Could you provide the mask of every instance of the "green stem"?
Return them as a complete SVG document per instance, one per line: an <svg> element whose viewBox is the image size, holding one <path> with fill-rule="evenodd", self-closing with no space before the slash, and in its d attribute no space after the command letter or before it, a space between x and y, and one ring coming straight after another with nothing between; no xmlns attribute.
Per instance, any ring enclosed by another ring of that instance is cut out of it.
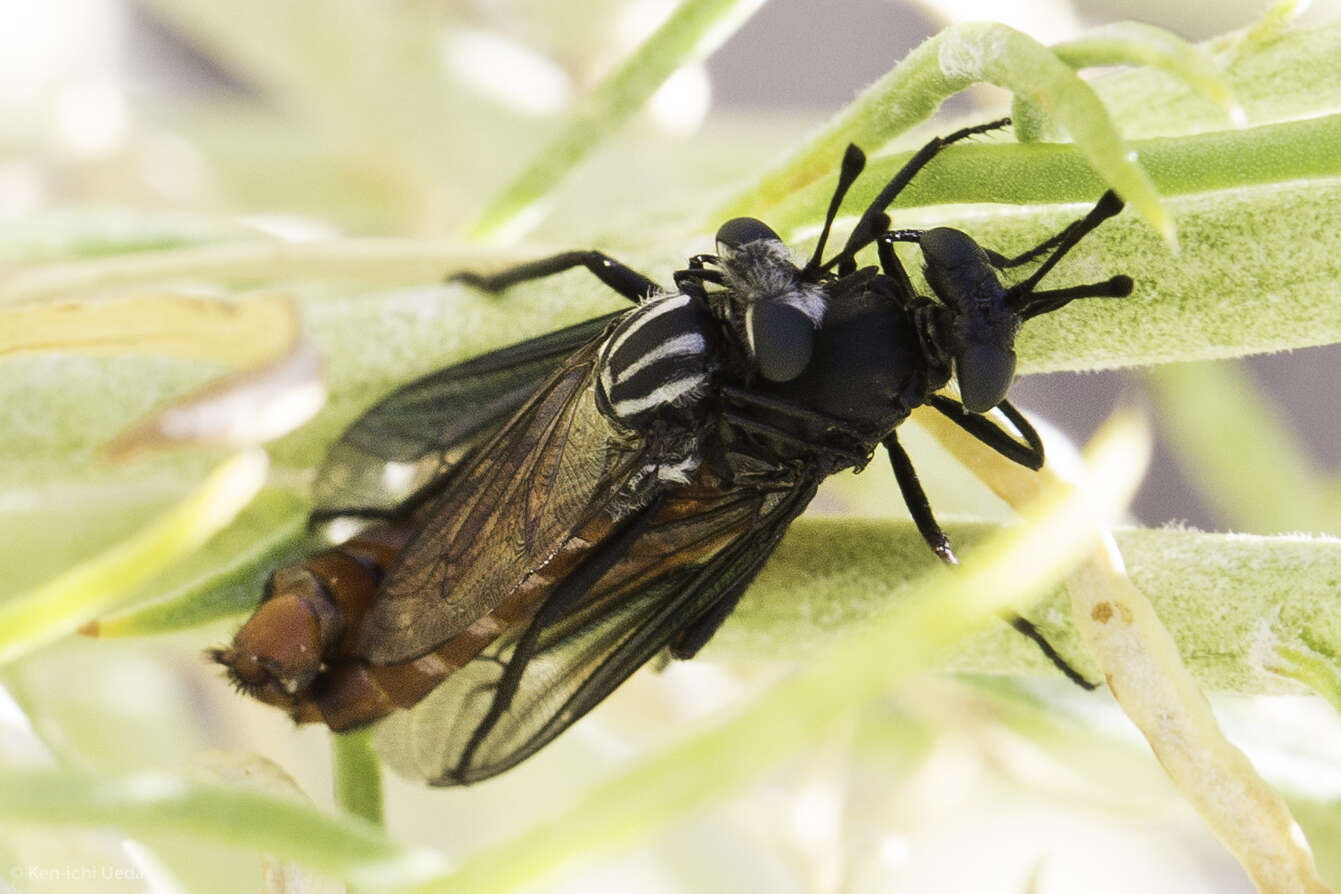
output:
<svg viewBox="0 0 1341 894"><path fill-rule="evenodd" d="M343 733L334 733L331 738L334 768L334 791L336 803L346 812L364 819L377 826L384 826L384 810L380 763L372 747L372 728L366 728Z"/></svg>
<svg viewBox="0 0 1341 894"><path fill-rule="evenodd" d="M532 161L483 212L470 233L476 239L497 237L506 229L529 225L527 213L549 194L570 170L642 108L653 93L673 73L687 64L705 58L762 4L763 0L687 0L613 73L579 102L558 134L539 150Z"/></svg>
<svg viewBox="0 0 1341 894"><path fill-rule="evenodd" d="M1129 144L1162 196L1173 196L1341 175L1341 115L1333 115L1258 127L1138 141ZM951 203L997 203L1022 205L1094 201L1106 185L1073 143L1002 144L954 146L916 177L895 202L894 207L917 207ZM818 223L833 188L828 177L783 200L768 219L783 233ZM870 199L912 154L903 152L876 160L852 191L849 201L853 208Z"/></svg>

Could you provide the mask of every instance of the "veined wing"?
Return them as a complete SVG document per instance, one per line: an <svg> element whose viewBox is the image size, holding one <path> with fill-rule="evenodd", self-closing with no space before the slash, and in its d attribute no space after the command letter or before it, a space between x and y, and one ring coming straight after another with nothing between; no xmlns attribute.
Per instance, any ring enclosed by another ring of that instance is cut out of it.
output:
<svg viewBox="0 0 1341 894"><path fill-rule="evenodd" d="M568 610L548 622L540 612L525 629L500 638L445 681L418 706L385 719L376 732L379 752L402 774L441 785L466 784L496 775L532 754L589 711L637 669L720 604L732 605L773 551L790 523L812 499L818 480L805 479L779 490L703 488L693 485L674 490L616 563Z"/></svg>
<svg viewBox="0 0 1341 894"><path fill-rule="evenodd" d="M565 360L627 311L621 311L593 319L438 370L398 388L363 412L332 446L319 469L314 487L315 515L328 519L357 510L390 510L452 468L491 437Z"/></svg>
<svg viewBox="0 0 1341 894"><path fill-rule="evenodd" d="M516 415L456 469L440 496L418 513L419 528L390 570L360 628L358 653L375 665L399 664L420 657L476 624L475 635L486 616L524 622L546 598L549 588L578 562L592 543L574 535L593 519L605 513L597 528L619 522L615 497L646 460L646 443L623 434L597 409L592 384L599 342L591 342L559 366Z"/></svg>

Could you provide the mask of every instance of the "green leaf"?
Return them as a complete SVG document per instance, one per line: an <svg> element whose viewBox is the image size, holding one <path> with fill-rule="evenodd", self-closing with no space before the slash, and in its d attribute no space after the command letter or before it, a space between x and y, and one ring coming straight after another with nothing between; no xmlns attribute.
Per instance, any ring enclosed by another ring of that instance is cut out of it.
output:
<svg viewBox="0 0 1341 894"><path fill-rule="evenodd" d="M1249 39L1234 35L1208 43L1225 67L1223 74L1233 95L1242 106L1248 123L1255 125L1299 119L1335 112L1341 101L1341 24L1333 22L1314 27L1292 29L1261 39ZM1138 68L1098 74L1090 82L1127 138L1172 137L1226 128L1225 112L1183 83L1160 70Z"/></svg>
<svg viewBox="0 0 1341 894"><path fill-rule="evenodd" d="M685 0L654 34L569 113L559 132L535 153L530 164L486 208L470 233L475 238L498 237L505 229L529 228L542 199L553 192L564 176L620 126L637 113L660 85L679 68L705 58L734 32L736 28L762 4L763 0Z"/></svg>
<svg viewBox="0 0 1341 894"><path fill-rule="evenodd" d="M1078 38L1055 45L1051 48L1060 60L1075 69L1107 65L1141 65L1164 71L1221 108L1229 121L1241 125L1245 119L1245 113L1234 97L1210 53L1164 29L1138 22L1121 22L1097 27ZM1046 122L1045 113L1033 106L1032 115L1034 122ZM1013 111L1018 133L1020 126L1020 115ZM1016 109L1021 104L1017 96Z"/></svg>
<svg viewBox="0 0 1341 894"><path fill-rule="evenodd" d="M81 207L51 210L22 216L21 221L0 224L0 259L9 264L34 264L68 258L110 256L255 237L254 231L235 222L204 215L164 213L105 207Z"/></svg>
<svg viewBox="0 0 1341 894"><path fill-rule="evenodd" d="M765 176L757 186L738 197L717 216L724 218L746 213L760 214L834 167L847 143L856 143L871 153L916 123L929 118L943 100L976 82L986 82L1005 87L1047 108L1051 117L1073 138L1078 149L1099 174L1166 239L1172 239L1173 224L1148 177L1130 156L1104 107L1091 88L1053 52L1027 36L1004 25L977 23L948 27L911 52L892 71L861 94L839 117L782 167Z"/></svg>
<svg viewBox="0 0 1341 894"><path fill-rule="evenodd" d="M308 500L288 489L268 488L263 490L229 527L129 599L130 608L101 616L81 631L89 635L107 637L151 635L193 628L252 609L260 598L266 577L276 568L299 560L314 548L306 529Z"/></svg>
<svg viewBox="0 0 1341 894"><path fill-rule="evenodd" d="M749 780L823 735L837 720L883 694L951 642L973 629L991 612L1032 596L1054 581L1092 545L1095 527L1127 500L1144 468L1143 429L1129 417L1111 428L1092 462L1106 484L1104 494L1053 493L1033 507L1032 524L1005 532L982 546L981 563L952 573L942 566L931 569L908 600L874 617L865 626L849 631L823 658L799 670L723 724L692 737L589 791L569 813L472 857L447 878L422 885L417 892L503 892L518 889L590 854L613 851L664 826ZM1030 555L1028 566L1020 565L1017 555Z"/></svg>
<svg viewBox="0 0 1341 894"><path fill-rule="evenodd" d="M1341 509L1290 426L1253 383L1245 370L1233 364L1169 364L1150 371L1147 375L1160 406L1163 426L1180 454L1185 475L1199 487L1202 497L1227 524L1236 529L1264 532L1305 531L1341 532Z"/></svg>
<svg viewBox="0 0 1341 894"><path fill-rule="evenodd" d="M144 773L116 778L68 770L28 772L0 771L0 820L30 824L111 826L128 835L187 836L231 847L256 850L341 876L356 884L369 883L383 889L413 882L441 872L445 862L435 853L394 844L377 828L356 816L334 817L287 797L199 782L165 773Z"/></svg>
<svg viewBox="0 0 1341 894"><path fill-rule="evenodd" d="M1114 532L1133 582L1148 596L1177 642L1190 670L1202 684L1216 691L1275 693L1299 690L1267 666L1274 650L1281 646L1341 657L1341 611L1332 595L1341 584L1341 540L1327 537L1216 534L1174 529L1121 529ZM705 652L708 657L789 659L827 654L841 634L860 628L889 605L909 597L908 583L932 562L912 524L873 520L804 518L795 523L779 549ZM950 654L945 666L958 670L991 673L1055 674L1055 670L1032 645L1002 624L985 630ZM1068 596L1057 588L1027 613L1055 646L1085 673L1095 672L1069 621ZM987 525L953 524L946 526L966 568L975 565L977 545L998 529Z"/></svg>
<svg viewBox="0 0 1341 894"><path fill-rule="evenodd" d="M1288 691L1292 688L1263 665L1263 643L1341 655L1341 619L1322 611L1341 578L1341 542L1325 537L1283 536L1268 537L1175 530L1126 529L1115 532L1133 579L1155 604L1200 683L1216 690L1258 693ZM890 604L908 597L909 584L934 563L915 527L908 521L804 518L797 522L705 654L728 659L790 659L828 654L835 636L861 627ZM117 635L166 632L249 611L259 598L263 577L280 564L261 551L231 569L237 580L225 588L205 577L198 587L166 602L101 621L100 632ZM987 629L950 655L947 668L985 673L1052 674L1056 671L1033 646L1002 625ZM1066 592L1056 589L1029 614L1056 646L1085 672L1095 672L1069 621ZM957 523L946 526L965 563L974 563L976 547L1000 526Z"/></svg>
<svg viewBox="0 0 1341 894"><path fill-rule="evenodd" d="M1330 115L1251 128L1136 141L1131 145L1162 196L1184 196L1245 187L1278 185L1300 180L1329 180L1341 174L1341 162L1333 147L1341 135L1341 115ZM996 144L951 147L913 180L892 205L896 208L972 203L995 203L1021 205L1094 202L1106 186L1073 144ZM768 220L783 233L817 228L822 221L834 185L828 181L809 185L781 202ZM913 154L901 153L874 160L849 194L852 208L868 203Z"/></svg>
<svg viewBox="0 0 1341 894"><path fill-rule="evenodd" d="M60 637L125 597L125 592L141 584L179 557L201 546L217 531L229 524L259 489L265 477L266 459L260 452L241 453L215 471L190 498L122 542L35 589L0 603L0 661L8 661Z"/></svg>

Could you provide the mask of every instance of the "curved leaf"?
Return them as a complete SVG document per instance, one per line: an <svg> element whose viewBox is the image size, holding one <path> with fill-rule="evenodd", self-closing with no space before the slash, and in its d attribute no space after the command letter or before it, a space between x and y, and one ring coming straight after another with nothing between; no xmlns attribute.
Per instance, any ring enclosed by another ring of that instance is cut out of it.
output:
<svg viewBox="0 0 1341 894"><path fill-rule="evenodd" d="M68 632L124 597L124 592L143 582L175 559L194 550L231 521L262 486L267 463L263 452L249 452L240 454L216 470L192 496L156 521L112 548L31 591L0 603L0 661L9 661Z"/></svg>
<svg viewBox="0 0 1341 894"><path fill-rule="evenodd" d="M945 98L977 82L991 83L1011 90L1042 106L1070 135L1081 153L1107 183L1121 195L1166 239L1173 239L1173 221L1164 210L1148 177L1131 157L1109 115L1093 90L1050 50L1016 30L999 24L975 23L949 27L915 49L887 75L869 88L830 125L790 160L718 213L719 218L764 213L791 193L832 170L848 143L855 143L872 153L909 127L929 117Z"/></svg>
<svg viewBox="0 0 1341 894"><path fill-rule="evenodd" d="M1220 107L1231 122L1242 127L1247 117L1209 52L1186 41L1165 29L1138 22L1122 22L1105 25L1088 31L1079 38L1053 45L1052 49L1059 59L1076 69L1107 65L1141 65L1164 71ZM1042 110L1035 108L1030 116L1036 123L1042 120ZM1021 114L1014 112L1018 133L1029 128L1021 128ZM1038 139L1021 135L1021 141Z"/></svg>
<svg viewBox="0 0 1341 894"><path fill-rule="evenodd" d="M312 549L313 539L305 532L309 501L293 491L272 487L263 489L233 524L131 598L132 607L100 617L80 629L85 635L108 637L152 635L198 627L251 609L260 598L266 577L276 568L302 558Z"/></svg>

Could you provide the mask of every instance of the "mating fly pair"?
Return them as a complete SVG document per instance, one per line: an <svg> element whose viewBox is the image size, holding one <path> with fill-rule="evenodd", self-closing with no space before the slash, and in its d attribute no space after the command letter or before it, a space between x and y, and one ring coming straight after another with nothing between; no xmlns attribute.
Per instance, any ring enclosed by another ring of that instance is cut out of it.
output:
<svg viewBox="0 0 1341 894"><path fill-rule="evenodd" d="M825 478L844 468L862 469L883 444L917 528L938 556L955 561L895 430L914 408L928 404L1010 460L1038 469L1044 454L1035 430L1004 398L1015 374L1014 338L1023 321L1082 297L1121 297L1131 293L1129 276L1049 291L1037 285L1075 243L1123 206L1110 191L1082 218L1020 256L1005 258L954 229L890 230L886 208L917 172L948 144L1010 123L1005 119L932 140L901 169L863 212L841 250L823 259L831 225L866 159L855 146L848 148L817 246L799 268L777 235L758 219L735 218L718 229L715 254L693 256L668 289L597 251L568 252L492 275L460 274L454 279L492 292L582 266L636 306L444 369L396 390L359 418L334 445L319 473L313 522L352 517L372 522L348 541L271 575L262 603L229 647L214 652L241 689L303 721L345 730L388 716L396 768L438 784L469 783L495 775L532 754L596 705L635 670L662 651L688 659L708 641ZM898 241L918 244L934 299L918 295L892 247ZM1004 287L997 272L1042 258L1027 279ZM874 243L880 267L857 267L856 254ZM1012 435L984 415L995 407L1016 428ZM954 376L960 400L937 394ZM1016 625L1047 646L1021 618Z"/></svg>

